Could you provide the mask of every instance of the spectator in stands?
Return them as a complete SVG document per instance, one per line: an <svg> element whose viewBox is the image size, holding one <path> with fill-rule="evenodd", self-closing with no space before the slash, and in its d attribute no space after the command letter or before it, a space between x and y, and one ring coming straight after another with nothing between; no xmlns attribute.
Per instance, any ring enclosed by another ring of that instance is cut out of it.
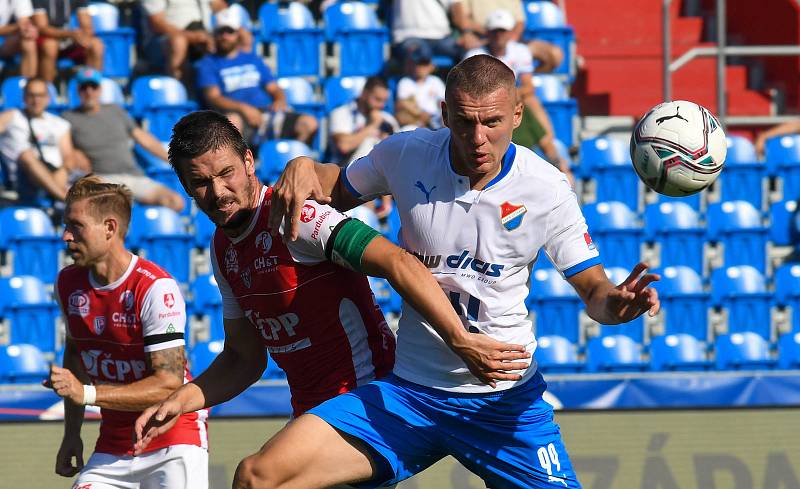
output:
<svg viewBox="0 0 800 489"><path fill-rule="evenodd" d="M194 62L209 52L214 52L214 40L207 28L211 8L208 0L142 0L142 5L147 15L149 30L148 39L145 43L145 51L151 64L155 66L165 66L166 74L184 82L184 66L187 60Z"/></svg>
<svg viewBox="0 0 800 489"><path fill-rule="evenodd" d="M765 146L767 139L778 136L796 134L800 133L800 119L797 119L785 122L771 128L758 134L754 141L755 148L759 157L763 157L765 153Z"/></svg>
<svg viewBox="0 0 800 489"><path fill-rule="evenodd" d="M374 76L367 79L361 93L357 99L334 109L329 115L331 143L334 161L344 165L368 153L374 145L381 140L399 130L399 126L395 118L384 110L390 95L386 81L380 77Z"/></svg>
<svg viewBox="0 0 800 489"><path fill-rule="evenodd" d="M466 50L478 47L480 43L478 39L468 33L457 39L450 22L457 28L463 30L467 29L467 20L461 0L397 0L392 3L392 29L393 41L398 47L398 55L401 59L405 60L409 54L421 45L426 45L431 51L434 56L445 56L455 60L460 59Z"/></svg>
<svg viewBox="0 0 800 489"><path fill-rule="evenodd" d="M227 114L236 127L240 129L248 142L255 147L263 140L281 138L294 138L310 144L318 127L318 122L314 116L292 112L287 103L285 93L278 85L269 68L259 56L241 49L239 36L240 22L238 17L221 12L217 17L214 35L217 51L203 58L197 65L197 84L210 108Z"/></svg>
<svg viewBox="0 0 800 489"><path fill-rule="evenodd" d="M237 13L227 0L210 0L211 8L215 16L225 16L238 15ZM254 52L253 39L253 34L249 29L242 25L238 30L239 36L239 46L242 51L247 52Z"/></svg>
<svg viewBox="0 0 800 489"><path fill-rule="evenodd" d="M32 22L33 8L30 0L0 0L0 59L8 60L20 54L20 73L22 77L30 78L36 75L37 67L37 43L38 31Z"/></svg>
<svg viewBox="0 0 800 489"><path fill-rule="evenodd" d="M496 10L489 15L486 25L489 41L485 48L479 48L469 51L465 57L469 57L479 54L489 54L501 60L514 71L518 86L518 95L524 105L523 118L519 127L514 130L513 141L517 144L530 148L537 145L551 163L572 178L567 162L560 157L554 142L554 133L550 119L535 93L533 82L533 61L530 52L526 46L512 40L515 21L511 13L505 10Z"/></svg>
<svg viewBox="0 0 800 489"><path fill-rule="evenodd" d="M32 78L26 84L24 90L24 110L14 109L0 113L0 154L12 179L12 187L18 191L20 203L28 205L37 203L44 194L58 201L65 201L70 173L74 170L89 170L85 168L79 168L74 158L69 121L44 111L50 102L48 84L43 78Z"/></svg>
<svg viewBox="0 0 800 489"><path fill-rule="evenodd" d="M418 114L417 120L419 127L429 127L435 129L441 127L441 103L444 99L445 87L443 80L433 74L435 68L431 59L431 52L427 45L422 44L412 51L406 61L406 76L400 79L397 86L395 116L403 126L408 125L407 121L401 121L401 115L405 112L412 114Z"/></svg>
<svg viewBox="0 0 800 489"><path fill-rule="evenodd" d="M34 11L33 22L38 30L38 75L48 81L53 81L57 73L57 61L62 58L66 58L80 65L86 65L102 71L104 52L104 45L101 39L95 36L92 20L87 8L88 0L33 0ZM70 23L73 13L77 20L78 28L71 28Z"/></svg>
<svg viewBox="0 0 800 489"><path fill-rule="evenodd" d="M496 10L506 10L513 16L515 24L511 32L511 41L522 42L522 37L525 27L526 19L521 0L463 0L463 6L469 31L480 39L482 44L487 43L489 34L485 27L490 14ZM560 65L563 60L563 53L558 46L542 40L533 40L526 43L533 57L538 62L534 71L544 73L551 72Z"/></svg>
<svg viewBox="0 0 800 489"><path fill-rule="evenodd" d="M134 141L154 155L166 162L167 152L160 142L151 134L137 125L124 109L115 104L100 104L100 91L101 74L95 70L88 68L78 72L76 76L81 104L77 110L65 112L64 117L72 126L72 138L75 148L76 159L107 183L123 184L131 190L136 201L148 205L157 205L169 207L179 212L184 208L184 202L182 196L146 176L135 161L132 149Z"/></svg>

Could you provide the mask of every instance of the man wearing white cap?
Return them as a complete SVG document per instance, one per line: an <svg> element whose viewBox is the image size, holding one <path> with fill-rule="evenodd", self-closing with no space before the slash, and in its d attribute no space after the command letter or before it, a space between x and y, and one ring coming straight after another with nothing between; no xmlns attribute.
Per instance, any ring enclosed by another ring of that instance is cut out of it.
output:
<svg viewBox="0 0 800 489"><path fill-rule="evenodd" d="M270 69L258 55L241 50L239 31L241 24L239 17L233 13L231 8L217 14L214 35L216 53L205 56L197 65L197 86L201 91L209 108L225 113L243 134L247 142L254 146L266 139L291 138L310 143L318 127L318 122L314 116L292 112L288 106L284 92L279 86Z"/></svg>

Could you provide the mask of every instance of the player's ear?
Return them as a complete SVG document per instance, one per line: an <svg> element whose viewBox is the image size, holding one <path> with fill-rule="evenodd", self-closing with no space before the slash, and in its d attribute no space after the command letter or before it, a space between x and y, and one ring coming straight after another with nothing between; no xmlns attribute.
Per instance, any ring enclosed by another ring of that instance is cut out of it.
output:
<svg viewBox="0 0 800 489"><path fill-rule="evenodd" d="M112 238L119 230L119 224L116 218L109 216L104 221L104 228L105 236L107 240Z"/></svg>
<svg viewBox="0 0 800 489"><path fill-rule="evenodd" d="M250 149L247 149L244 156L244 162L246 170L247 176L251 176L255 174L255 165L253 153Z"/></svg>
<svg viewBox="0 0 800 489"><path fill-rule="evenodd" d="M442 121L444 126L449 128L449 125L447 113L447 105L445 100L442 100L440 104Z"/></svg>

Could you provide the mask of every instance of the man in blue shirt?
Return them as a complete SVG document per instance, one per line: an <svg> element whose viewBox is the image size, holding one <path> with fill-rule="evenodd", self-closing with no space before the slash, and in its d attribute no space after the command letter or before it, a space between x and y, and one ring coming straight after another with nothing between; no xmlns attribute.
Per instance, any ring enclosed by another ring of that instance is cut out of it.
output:
<svg viewBox="0 0 800 489"><path fill-rule="evenodd" d="M248 142L254 146L266 139L291 138L310 143L318 126L316 118L310 115L294 113L288 106L284 92L278 85L269 68L258 55L241 51L239 40L239 19L222 11L218 16L214 35L217 52L201 59L197 66L197 82L208 106L213 109L227 114L230 119L242 132Z"/></svg>

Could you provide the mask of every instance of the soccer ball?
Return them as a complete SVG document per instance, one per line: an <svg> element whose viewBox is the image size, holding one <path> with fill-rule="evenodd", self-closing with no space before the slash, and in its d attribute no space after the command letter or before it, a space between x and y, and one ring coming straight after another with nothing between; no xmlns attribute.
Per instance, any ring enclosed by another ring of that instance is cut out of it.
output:
<svg viewBox="0 0 800 489"><path fill-rule="evenodd" d="M630 153L634 168L642 181L650 188L661 194L676 197L692 195L710 186L720 173L723 167L727 150L726 137L718 121L707 109L690 101L672 101L656 105L641 119L634 129L630 141Z"/></svg>

